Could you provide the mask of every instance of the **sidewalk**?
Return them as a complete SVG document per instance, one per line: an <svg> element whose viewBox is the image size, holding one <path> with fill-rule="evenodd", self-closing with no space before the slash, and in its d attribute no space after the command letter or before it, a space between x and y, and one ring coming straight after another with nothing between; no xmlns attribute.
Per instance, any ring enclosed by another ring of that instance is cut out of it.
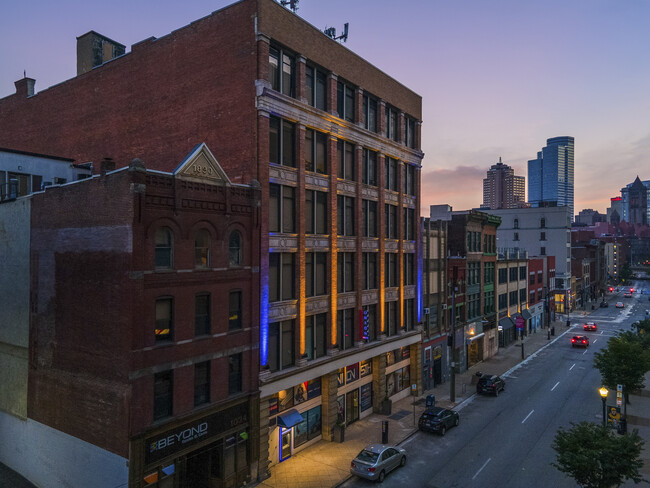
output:
<svg viewBox="0 0 650 488"><path fill-rule="evenodd" d="M500 348L498 354L473 366L463 373L456 375L456 397L454 402L450 402L450 383L446 382L430 390L425 391L423 396L417 397L414 404L413 397L408 397L393 403L391 416L373 414L350 425L345 431L345 442L339 443L321 441L307 449L294 455L289 459L271 468L271 477L257 485L263 488L331 488L340 484L350 477L349 470L350 462L364 446L374 443L381 443L381 421L389 420L389 444L400 444L417 431L417 420L424 409L426 395L433 394L436 400L436 406L447 408L456 407L475 393L475 384L472 384L472 379L477 371L500 375L511 369L522 361L521 342L517 342L505 348ZM553 324L556 335L548 340L548 329L542 329L528 335L524 340L524 352L526 358L556 339L568 330L564 321L557 321ZM577 314L572 323L579 321Z"/></svg>

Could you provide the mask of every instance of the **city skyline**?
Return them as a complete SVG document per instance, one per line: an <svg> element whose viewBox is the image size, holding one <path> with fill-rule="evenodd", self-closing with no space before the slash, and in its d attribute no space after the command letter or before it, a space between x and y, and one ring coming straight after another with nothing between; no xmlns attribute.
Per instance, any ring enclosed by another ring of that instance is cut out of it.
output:
<svg viewBox="0 0 650 488"><path fill-rule="evenodd" d="M590 207L604 214L610 200L638 176L648 179L641 169L650 146L647 124L649 103L643 95L650 78L650 68L637 62L650 38L642 22L650 12L650 6L637 2L624 5L601 2L576 1L569 4L550 1L541 5L502 0L488 6L477 2L449 5L442 2L373 3L373 11L338 0L319 2L304 0L298 4L298 16L320 29L335 27L340 34L345 22L350 23L349 38L345 46L423 97L422 148L425 154L422 171L422 214L426 216L429 205L448 203L456 209L478 208L482 200L482 181L488 168L501 157L518 175L527 176L526 165L546 139L563 135L575 136L575 213ZM171 2L117 2L111 10L97 15L99 4L86 3L82 9L74 2L15 4L5 6L2 22L0 98L14 93L13 83L25 74L36 79L36 93L76 76L76 38L92 29L126 46L129 53L132 45L151 36L161 37L233 2L196 1L182 5ZM558 17L554 4L562 5L563 16Z"/></svg>

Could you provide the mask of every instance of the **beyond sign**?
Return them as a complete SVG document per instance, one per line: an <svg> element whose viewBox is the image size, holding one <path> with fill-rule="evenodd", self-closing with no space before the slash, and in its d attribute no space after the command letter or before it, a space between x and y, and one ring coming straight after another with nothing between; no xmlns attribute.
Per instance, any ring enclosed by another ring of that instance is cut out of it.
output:
<svg viewBox="0 0 650 488"><path fill-rule="evenodd" d="M171 434L161 439L151 442L149 449L149 453L164 449L178 443L184 444L190 441L195 440L206 435L208 432L208 426L207 422L204 422L195 427L188 428L178 433Z"/></svg>

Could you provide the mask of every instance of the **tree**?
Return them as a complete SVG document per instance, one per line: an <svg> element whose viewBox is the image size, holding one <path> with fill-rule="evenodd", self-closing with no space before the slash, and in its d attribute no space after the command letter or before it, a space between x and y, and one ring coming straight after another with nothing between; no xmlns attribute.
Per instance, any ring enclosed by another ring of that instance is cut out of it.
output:
<svg viewBox="0 0 650 488"><path fill-rule="evenodd" d="M608 488L619 485L624 481L628 479L638 483L645 481L639 472L643 465L640 455L644 443L636 430L629 434L618 436L609 428L590 422L582 422L566 430L560 429L556 435L552 445L557 454L557 462L550 463L560 471L569 475L583 488Z"/></svg>
<svg viewBox="0 0 650 488"><path fill-rule="evenodd" d="M632 337L627 332L616 337L610 338L606 348L594 354L594 364L601 373L603 384L611 389L616 390L618 384L622 385L626 400L626 406L629 393L636 391L644 387L644 374L650 370L650 350L645 349L639 340ZM624 405L624 415L626 409Z"/></svg>
<svg viewBox="0 0 650 488"><path fill-rule="evenodd" d="M629 263L626 262L623 266L619 274L619 277L622 282L630 281L629 280L633 278L633 274Z"/></svg>

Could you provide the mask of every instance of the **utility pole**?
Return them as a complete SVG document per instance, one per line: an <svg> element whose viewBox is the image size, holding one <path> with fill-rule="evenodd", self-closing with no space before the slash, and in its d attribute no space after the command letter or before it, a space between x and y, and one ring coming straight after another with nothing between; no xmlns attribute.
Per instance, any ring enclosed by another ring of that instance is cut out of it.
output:
<svg viewBox="0 0 650 488"><path fill-rule="evenodd" d="M457 268L454 268L454 277L451 284L452 290L452 299L451 306L452 304L451 317L451 356L450 387L450 400L452 403L455 402L455 360L454 362L455 354L455 294L457 290L456 282Z"/></svg>

